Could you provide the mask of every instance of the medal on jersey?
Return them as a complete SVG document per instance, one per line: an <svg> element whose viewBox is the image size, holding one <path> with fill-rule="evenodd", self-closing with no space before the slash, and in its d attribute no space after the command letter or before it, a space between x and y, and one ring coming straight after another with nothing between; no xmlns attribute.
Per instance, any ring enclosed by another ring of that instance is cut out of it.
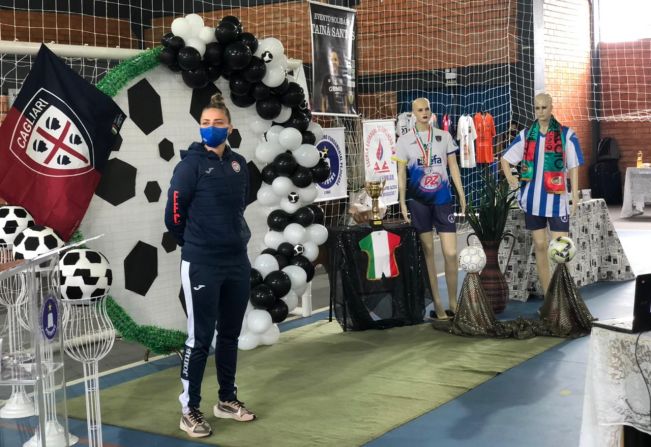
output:
<svg viewBox="0 0 651 447"><path fill-rule="evenodd" d="M418 145L422 155L423 159L423 163L425 167L429 167L431 163L431 150L433 143L432 125L428 130L428 134L427 139L428 143L424 143L415 127L414 126L413 131L416 137L417 146Z"/></svg>

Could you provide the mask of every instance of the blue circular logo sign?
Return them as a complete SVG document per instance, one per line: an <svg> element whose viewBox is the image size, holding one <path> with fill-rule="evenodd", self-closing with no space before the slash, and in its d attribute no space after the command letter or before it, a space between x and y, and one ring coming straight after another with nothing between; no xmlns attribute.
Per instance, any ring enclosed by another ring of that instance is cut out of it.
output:
<svg viewBox="0 0 651 447"><path fill-rule="evenodd" d="M56 299L53 295L49 295L43 303L41 314L41 321L42 331L46 339L51 340L55 337L58 329L58 308Z"/></svg>
<svg viewBox="0 0 651 447"><path fill-rule="evenodd" d="M319 183L319 186L324 189L328 189L336 184L340 176L340 158L338 149L334 142L329 139L326 135L323 140L319 142L317 147L323 158L329 165L330 169L330 176L323 182Z"/></svg>

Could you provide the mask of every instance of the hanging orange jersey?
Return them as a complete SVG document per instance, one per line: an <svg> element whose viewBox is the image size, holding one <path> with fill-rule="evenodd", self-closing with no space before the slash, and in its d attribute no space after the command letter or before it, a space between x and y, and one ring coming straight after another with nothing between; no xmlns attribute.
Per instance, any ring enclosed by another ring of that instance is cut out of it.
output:
<svg viewBox="0 0 651 447"><path fill-rule="evenodd" d="M476 154L476 163L492 163L494 158L493 149L493 138L496 134L494 121L492 115L488 113L483 114L478 112L474 116L474 122L477 135L477 139L475 144Z"/></svg>

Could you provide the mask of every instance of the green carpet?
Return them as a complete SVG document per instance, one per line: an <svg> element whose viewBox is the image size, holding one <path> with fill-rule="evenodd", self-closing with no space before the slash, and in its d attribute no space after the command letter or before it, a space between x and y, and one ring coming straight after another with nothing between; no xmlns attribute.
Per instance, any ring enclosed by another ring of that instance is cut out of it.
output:
<svg viewBox="0 0 651 447"><path fill-rule="evenodd" d="M277 345L240 353L237 380L241 398L260 418L250 424L218 419L211 414L217 391L213 360L208 362L203 387L202 410L206 413L215 433L199 442L222 446L358 446L441 405L506 370L560 343L562 339L541 337L527 340L466 338L434 331L428 324L386 330L343 333L336 323L320 322L283 333ZM160 434L185 438L186 434L178 429L180 410L177 398L181 388L176 367L101 391L102 418L104 423ZM70 416L85 419L84 396L69 401L68 408Z"/></svg>

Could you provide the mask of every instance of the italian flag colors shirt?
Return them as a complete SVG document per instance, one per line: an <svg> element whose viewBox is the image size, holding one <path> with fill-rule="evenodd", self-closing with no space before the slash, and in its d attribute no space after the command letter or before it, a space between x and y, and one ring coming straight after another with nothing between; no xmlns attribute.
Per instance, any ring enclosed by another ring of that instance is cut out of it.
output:
<svg viewBox="0 0 651 447"><path fill-rule="evenodd" d="M395 257L395 250L400 244L401 238L396 234L383 230L372 232L361 240L360 239L359 245L362 251L366 253L368 257L367 279L372 280L377 280L381 279L383 275L388 278L398 276L399 272Z"/></svg>

